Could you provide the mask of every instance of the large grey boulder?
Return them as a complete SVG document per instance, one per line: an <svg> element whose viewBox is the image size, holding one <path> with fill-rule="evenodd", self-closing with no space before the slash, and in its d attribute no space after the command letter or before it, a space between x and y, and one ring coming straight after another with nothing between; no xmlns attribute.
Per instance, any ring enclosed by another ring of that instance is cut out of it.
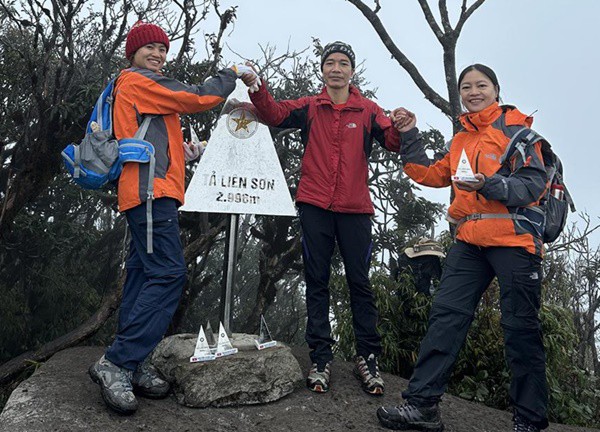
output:
<svg viewBox="0 0 600 432"><path fill-rule="evenodd" d="M236 354L206 362L190 363L189 359L194 351L197 335L193 334L181 334L165 338L156 348L152 357L152 362L171 383L177 400L182 405L199 408L235 406L253 404L261 404L275 401L291 393L303 380L301 368L288 346L280 343L275 347L259 351L254 346L252 335L234 334L231 339L232 344L240 351Z"/></svg>

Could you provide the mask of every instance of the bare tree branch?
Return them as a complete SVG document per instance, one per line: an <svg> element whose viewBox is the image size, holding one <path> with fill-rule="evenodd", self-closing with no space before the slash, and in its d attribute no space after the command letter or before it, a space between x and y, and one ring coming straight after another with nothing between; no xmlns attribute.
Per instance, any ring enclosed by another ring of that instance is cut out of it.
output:
<svg viewBox="0 0 600 432"><path fill-rule="evenodd" d="M446 33L451 33L453 29L452 28L451 26L447 8L446 1L444 0L439 0L438 5L441 17L442 24L444 29Z"/></svg>
<svg viewBox="0 0 600 432"><path fill-rule="evenodd" d="M415 83L429 101L446 115L452 118L453 114L450 104L431 87L429 85L416 67L396 45L392 40L378 16L360 0L347 0L360 10L370 23L377 33L381 40L393 57L409 74Z"/></svg>
<svg viewBox="0 0 600 432"><path fill-rule="evenodd" d="M428 0L418 0L427 22L438 40L443 43L444 34L438 24L434 17L427 1Z"/></svg>
<svg viewBox="0 0 600 432"><path fill-rule="evenodd" d="M202 78L202 81L212 74L213 74L221 58L222 47L221 42L222 37L229 24L233 23L235 17L236 7L229 8L221 14L217 9L218 1L215 5L215 9L220 19L220 24L217 36L210 37L210 45L212 49L212 53L214 57L213 60Z"/></svg>
<svg viewBox="0 0 600 432"><path fill-rule="evenodd" d="M486 1L484 0L476 0L472 5L467 8L467 0L463 0L461 8L461 13L459 19L455 28L456 34L460 34L464 25L469 17Z"/></svg>

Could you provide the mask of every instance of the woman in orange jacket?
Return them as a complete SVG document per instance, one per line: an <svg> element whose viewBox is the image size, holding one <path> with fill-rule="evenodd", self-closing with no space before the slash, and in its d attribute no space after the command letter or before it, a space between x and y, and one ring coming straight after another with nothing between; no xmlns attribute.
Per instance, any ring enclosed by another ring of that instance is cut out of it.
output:
<svg viewBox="0 0 600 432"><path fill-rule="evenodd" d="M499 106L499 85L495 73L485 65L475 64L462 71L458 83L461 100L467 111L459 118L464 128L453 137L449 151L441 160L434 162L428 158L416 127L416 116L402 107L392 113L395 125L401 133L401 152L405 171L415 182L432 187L453 186L454 198L448 210L448 219L456 224L456 241L449 250L439 288L434 299L427 333L422 342L416 365L407 390L402 395L405 400L402 406L378 408L377 414L382 424L393 429L435 431L443 430L438 404L445 390L455 361L465 339L479 301L492 280L497 277L500 288L501 323L504 334L506 359L513 375L509 393L514 409L514 430L520 432L534 432L547 427L547 388L545 370L545 359L539 315L540 306L543 217L538 208L539 201L547 186L547 177L539 143L513 153L507 163L500 163L512 135L519 129L531 126L532 118L521 113L513 106Z"/></svg>
<svg viewBox="0 0 600 432"><path fill-rule="evenodd" d="M192 149L183 141L179 113L191 113L209 110L223 101L235 88L236 79L240 77L248 87L259 85L254 70L242 65L222 70L201 85L188 85L161 74L170 44L166 33L157 25L138 21L128 33L125 50L132 67L120 72L115 84L113 120L115 137L119 139L135 137L150 143L154 156L149 163L126 162L119 179L118 190L119 210L125 213L132 239L126 264L127 272L119 313L118 329L115 339L102 358L89 368L90 377L100 385L102 397L110 408L121 414L132 414L138 407L133 391L142 396L157 398L166 396L170 387L145 360L162 338L178 305L181 292L186 279L186 270L179 230L177 208L184 202L185 158L200 156L198 149Z"/></svg>

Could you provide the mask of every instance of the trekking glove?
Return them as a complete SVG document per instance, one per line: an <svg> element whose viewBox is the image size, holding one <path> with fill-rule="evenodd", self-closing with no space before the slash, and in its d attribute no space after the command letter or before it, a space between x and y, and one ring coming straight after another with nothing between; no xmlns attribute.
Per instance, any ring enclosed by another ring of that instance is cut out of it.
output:
<svg viewBox="0 0 600 432"><path fill-rule="evenodd" d="M195 144L188 142L183 141L183 145L185 161L188 162L193 161L199 158L203 153L207 144L207 141L202 141L201 140L199 144Z"/></svg>
<svg viewBox="0 0 600 432"><path fill-rule="evenodd" d="M249 86L249 92L252 93L256 92L261 84L261 80L253 68L249 66L240 64L232 66L232 68L236 73L239 78L246 74L249 74L255 77L255 82Z"/></svg>

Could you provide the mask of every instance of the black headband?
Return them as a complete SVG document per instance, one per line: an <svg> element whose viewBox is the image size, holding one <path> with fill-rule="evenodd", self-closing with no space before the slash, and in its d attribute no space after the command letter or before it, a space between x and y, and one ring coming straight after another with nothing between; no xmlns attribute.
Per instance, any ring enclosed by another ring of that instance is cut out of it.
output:
<svg viewBox="0 0 600 432"><path fill-rule="evenodd" d="M333 53L338 52L346 55L350 60L352 68L353 70L355 67L355 54L350 45L340 41L336 41L326 45L323 50L321 62L321 70L327 58Z"/></svg>

